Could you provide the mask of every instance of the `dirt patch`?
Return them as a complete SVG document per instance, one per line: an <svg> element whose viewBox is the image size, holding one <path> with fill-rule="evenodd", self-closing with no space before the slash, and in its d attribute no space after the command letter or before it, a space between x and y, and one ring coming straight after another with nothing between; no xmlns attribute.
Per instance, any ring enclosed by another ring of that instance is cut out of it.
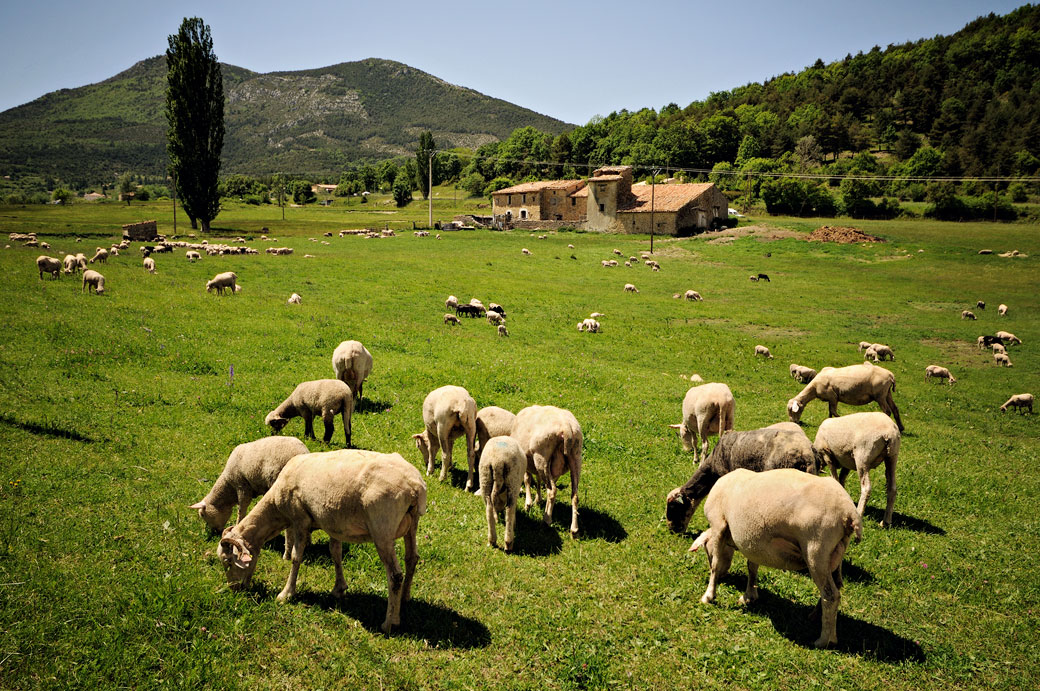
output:
<svg viewBox="0 0 1040 691"><path fill-rule="evenodd" d="M848 227L842 227L822 226L812 232L808 238L809 241L830 242L842 244L849 244L865 242L885 242L884 239L865 233L856 228Z"/></svg>
<svg viewBox="0 0 1040 691"><path fill-rule="evenodd" d="M708 232L698 235L697 238L705 240L710 244L724 244L729 243L738 238L747 237L752 237L761 242L767 242L787 238L805 239L805 234L797 231L766 226L750 225L735 228L731 228Z"/></svg>

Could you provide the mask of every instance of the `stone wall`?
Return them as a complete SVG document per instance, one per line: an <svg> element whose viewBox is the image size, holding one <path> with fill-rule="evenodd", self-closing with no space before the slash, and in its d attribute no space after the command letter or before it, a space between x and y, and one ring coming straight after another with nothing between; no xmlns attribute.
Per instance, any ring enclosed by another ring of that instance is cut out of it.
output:
<svg viewBox="0 0 1040 691"><path fill-rule="evenodd" d="M157 229L157 222L153 220L131 224L122 225L123 234L123 238L132 241L145 241L147 242L155 240L158 236Z"/></svg>

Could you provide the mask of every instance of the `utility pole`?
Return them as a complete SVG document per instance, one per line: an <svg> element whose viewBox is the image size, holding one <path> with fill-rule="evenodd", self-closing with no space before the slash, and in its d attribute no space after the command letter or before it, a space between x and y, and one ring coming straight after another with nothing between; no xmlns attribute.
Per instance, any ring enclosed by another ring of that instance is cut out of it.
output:
<svg viewBox="0 0 1040 691"><path fill-rule="evenodd" d="M748 211L750 199L751 175L750 170L748 173L746 191L744 199L743 213L746 215ZM728 218L728 212L727 215Z"/></svg>
<svg viewBox="0 0 1040 691"><path fill-rule="evenodd" d="M428 225L429 230L433 228L432 197L433 197L432 180L432 168L433 152L432 150L428 152L428 218L429 216Z"/></svg>
<svg viewBox="0 0 1040 691"><path fill-rule="evenodd" d="M655 168L652 172L651 189L652 189L651 206L651 232L650 253L653 254L654 235L655 227L655 194L656 178L660 170Z"/></svg>

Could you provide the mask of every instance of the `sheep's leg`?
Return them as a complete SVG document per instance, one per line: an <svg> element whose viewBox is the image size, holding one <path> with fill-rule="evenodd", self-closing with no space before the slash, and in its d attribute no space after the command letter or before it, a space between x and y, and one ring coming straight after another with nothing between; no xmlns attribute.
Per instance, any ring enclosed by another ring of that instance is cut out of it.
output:
<svg viewBox="0 0 1040 691"><path fill-rule="evenodd" d="M334 564L335 570L335 584L332 593L334 597L339 598L343 596L346 589L346 585L342 567L342 558L343 546L341 541L334 539L330 537L329 548Z"/></svg>
<svg viewBox="0 0 1040 691"><path fill-rule="evenodd" d="M400 624L400 606L402 598L404 579L394 548L392 537L384 536L377 538L373 536L375 545L379 556L385 568L388 582L388 601L386 618L380 629L388 635L392 627Z"/></svg>
<svg viewBox="0 0 1040 691"><path fill-rule="evenodd" d="M872 487L869 472L869 466L861 460L857 458L857 472L860 483L860 495L857 510L861 518L862 518L869 495Z"/></svg>
<svg viewBox="0 0 1040 691"><path fill-rule="evenodd" d="M749 560L747 563L748 571L748 580L745 592L739 599L739 604L744 605L749 605L758 599L757 577L758 571L758 564Z"/></svg>
<svg viewBox="0 0 1040 691"><path fill-rule="evenodd" d="M701 461L708 456L709 436L711 424L710 416L698 420L698 432L700 436L701 444ZM719 420L721 434L721 417Z"/></svg>
<svg viewBox="0 0 1040 691"><path fill-rule="evenodd" d="M836 631L836 618L841 598L839 585L834 581L829 564L833 550L822 549L820 545L814 545L808 551L807 563L811 576L821 595L821 635L813 644L819 648L826 647L837 642Z"/></svg>
<svg viewBox="0 0 1040 691"><path fill-rule="evenodd" d="M896 458L890 455L885 458L886 491L887 497L886 509L884 519L881 525L883 527L890 527L892 523L894 504L897 495L896 478L895 474L896 468Z"/></svg>
<svg viewBox="0 0 1040 691"><path fill-rule="evenodd" d="M466 445L468 469L466 488L467 491L471 491L475 487L474 474L476 469L475 454L475 440L476 434L475 427L466 430Z"/></svg>
<svg viewBox="0 0 1040 691"><path fill-rule="evenodd" d="M734 552L733 547L726 545L721 534L729 530L717 531L712 530L712 535L705 547L710 561L709 581L707 588L700 601L704 604L709 604L715 599L715 592L718 581L725 577L728 572Z"/></svg>
<svg viewBox="0 0 1040 691"><path fill-rule="evenodd" d="M334 432L334 425L335 413L327 409L322 411L322 417L324 428L323 442L326 444L330 443Z"/></svg>
<svg viewBox="0 0 1040 691"><path fill-rule="evenodd" d="M570 462L572 518L570 530L571 537L575 538L578 534L579 497L578 492L580 473L580 467L572 459Z"/></svg>
<svg viewBox="0 0 1040 691"><path fill-rule="evenodd" d="M543 520L546 525L551 525L554 505L557 492L557 485L556 480L548 473L545 479L547 488L545 508L543 514Z"/></svg>
<svg viewBox="0 0 1040 691"><path fill-rule="evenodd" d="M237 497L238 501L238 513L236 522L241 522L243 518L247 515L248 509L253 497L252 492L240 490Z"/></svg>
<svg viewBox="0 0 1040 691"><path fill-rule="evenodd" d="M351 442L352 432L350 412L345 404L341 413L341 417L344 429L345 439L345 444L347 448L351 448Z"/></svg>
<svg viewBox="0 0 1040 691"><path fill-rule="evenodd" d="M310 410L305 410L301 413L305 424L305 437L313 439L315 438L313 426L313 414Z"/></svg>
<svg viewBox="0 0 1040 691"><path fill-rule="evenodd" d="M838 417L838 400L828 401L829 412L828 415L830 417Z"/></svg>
<svg viewBox="0 0 1040 691"><path fill-rule="evenodd" d="M408 602L411 598L411 589L414 575L419 558L417 548L417 527L418 519L413 519L411 528L407 531L403 537L404 543L405 575L402 594L402 602Z"/></svg>
<svg viewBox="0 0 1040 691"><path fill-rule="evenodd" d="M512 552L514 543L517 505L517 498L512 490L509 489L504 510L505 534L505 550L507 553Z"/></svg>
<svg viewBox="0 0 1040 691"><path fill-rule="evenodd" d="M895 420L900 433L904 431L904 427L902 423L898 408L895 403L891 393L891 391L889 391L886 396L886 400L891 410L889 413Z"/></svg>
<svg viewBox="0 0 1040 691"><path fill-rule="evenodd" d="M451 435L452 427L450 423L438 423L437 434L437 441L440 447L442 456L442 466L439 478L442 482L447 479L449 468L453 468L452 452L454 439Z"/></svg>
<svg viewBox="0 0 1040 691"><path fill-rule="evenodd" d="M491 488L487 488L484 498L485 499L486 517L488 528L488 546L495 547L497 543L496 525L497 519L497 513L494 507L494 497L490 495L492 492Z"/></svg>
<svg viewBox="0 0 1040 691"><path fill-rule="evenodd" d="M292 534L292 559L290 571L287 581L283 589L277 597L277 602L285 602L293 597L296 591L296 584L298 572L302 560L305 547L309 537L309 531L296 526L290 526L287 530L286 538L288 541L290 533Z"/></svg>

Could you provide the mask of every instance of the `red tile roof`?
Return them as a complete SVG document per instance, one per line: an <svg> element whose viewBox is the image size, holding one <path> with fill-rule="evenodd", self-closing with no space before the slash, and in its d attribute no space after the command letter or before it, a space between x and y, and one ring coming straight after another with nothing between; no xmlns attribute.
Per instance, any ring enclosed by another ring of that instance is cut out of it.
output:
<svg viewBox="0 0 1040 691"><path fill-rule="evenodd" d="M653 211L672 212L678 211L701 196L713 187L713 183L695 183L693 184L661 184L653 186L649 185L636 185L631 188L632 195L626 203L618 208L618 212L651 212L651 199L653 195Z"/></svg>
<svg viewBox="0 0 1040 691"><path fill-rule="evenodd" d="M547 189L567 189L580 184L584 185L585 180L554 180L523 183L494 192L495 195L504 194L520 194L536 192Z"/></svg>

